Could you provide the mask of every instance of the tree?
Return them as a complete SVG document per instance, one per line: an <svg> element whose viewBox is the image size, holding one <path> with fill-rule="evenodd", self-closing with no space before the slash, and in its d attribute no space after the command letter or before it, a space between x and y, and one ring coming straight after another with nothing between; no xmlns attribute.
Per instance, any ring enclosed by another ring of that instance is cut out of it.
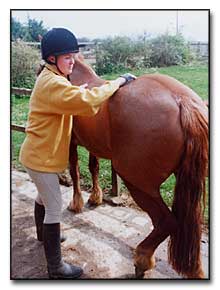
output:
<svg viewBox="0 0 220 290"><path fill-rule="evenodd" d="M17 19L12 18L11 21L11 35L12 41L14 41L19 38L22 39L25 33L25 31L23 30L25 30L23 25L18 21L15 20Z"/></svg>
<svg viewBox="0 0 220 290"><path fill-rule="evenodd" d="M39 23L36 19L32 19L28 18L28 35L29 41L34 41L38 42L39 40L38 36L40 35L44 35L47 31L47 29L43 27L43 21L39 21Z"/></svg>
<svg viewBox="0 0 220 290"><path fill-rule="evenodd" d="M47 30L43 25L43 21L38 21L35 19L28 18L28 22L27 24L23 24L13 18L12 17L11 26L11 37L13 41L17 40L18 38L24 41L37 42L39 41L38 36L39 35L44 35L47 31Z"/></svg>

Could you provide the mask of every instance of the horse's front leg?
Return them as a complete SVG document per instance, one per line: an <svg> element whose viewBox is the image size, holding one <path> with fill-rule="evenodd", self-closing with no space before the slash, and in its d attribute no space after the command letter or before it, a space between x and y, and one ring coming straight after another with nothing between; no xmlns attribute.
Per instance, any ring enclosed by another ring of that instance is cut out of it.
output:
<svg viewBox="0 0 220 290"><path fill-rule="evenodd" d="M92 176L93 185L92 192L92 193L89 198L88 203L91 205L97 205L95 206L102 204L103 196L102 190L99 185L98 179L99 171L99 162L96 156L95 156L90 153L89 156L89 169Z"/></svg>
<svg viewBox="0 0 220 290"><path fill-rule="evenodd" d="M70 173L71 177L73 181L73 198L71 202L69 204L68 209L75 212L75 213L79 213L83 211L82 210L84 203L80 187L80 178L78 160L77 145L74 141L74 137L72 137L70 145L69 159Z"/></svg>

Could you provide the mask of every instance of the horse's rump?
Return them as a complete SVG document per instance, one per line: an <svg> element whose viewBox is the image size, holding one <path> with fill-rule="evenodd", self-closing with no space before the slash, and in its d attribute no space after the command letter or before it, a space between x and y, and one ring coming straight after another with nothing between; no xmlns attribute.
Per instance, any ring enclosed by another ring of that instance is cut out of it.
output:
<svg viewBox="0 0 220 290"><path fill-rule="evenodd" d="M183 150L183 135L180 120L179 104L173 94L172 89L164 86L150 75L146 75L139 78L135 81L120 90L110 99L109 104L113 165L120 175L126 177L133 184L144 191L148 190L152 193L176 168L179 162L181 154Z"/></svg>

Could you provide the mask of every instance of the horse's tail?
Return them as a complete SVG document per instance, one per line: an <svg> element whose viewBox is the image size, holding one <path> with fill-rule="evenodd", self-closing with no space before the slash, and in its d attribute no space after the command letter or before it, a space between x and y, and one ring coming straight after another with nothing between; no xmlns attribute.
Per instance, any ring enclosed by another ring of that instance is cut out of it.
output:
<svg viewBox="0 0 220 290"><path fill-rule="evenodd" d="M173 200L172 210L178 222L178 230L173 234L171 236L169 244L169 260L173 267L178 273L191 278L202 278L203 274L200 257L200 245L202 220L201 199L203 196L203 206L205 206L205 180L207 175L208 161L208 119L196 103L194 103L192 99L182 98L180 105L180 116L182 127L184 134L184 151L176 173L176 181L174 201Z"/></svg>

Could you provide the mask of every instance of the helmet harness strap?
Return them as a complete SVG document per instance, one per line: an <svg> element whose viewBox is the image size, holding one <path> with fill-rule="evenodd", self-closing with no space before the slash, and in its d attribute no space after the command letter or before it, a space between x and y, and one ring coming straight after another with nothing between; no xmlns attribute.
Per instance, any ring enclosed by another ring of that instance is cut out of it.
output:
<svg viewBox="0 0 220 290"><path fill-rule="evenodd" d="M50 64L55 65L56 66L58 71L63 75L62 71L60 70L58 64L57 65L57 60L58 56L57 55L53 56L55 57L55 62L53 62L47 59L47 63Z"/></svg>

